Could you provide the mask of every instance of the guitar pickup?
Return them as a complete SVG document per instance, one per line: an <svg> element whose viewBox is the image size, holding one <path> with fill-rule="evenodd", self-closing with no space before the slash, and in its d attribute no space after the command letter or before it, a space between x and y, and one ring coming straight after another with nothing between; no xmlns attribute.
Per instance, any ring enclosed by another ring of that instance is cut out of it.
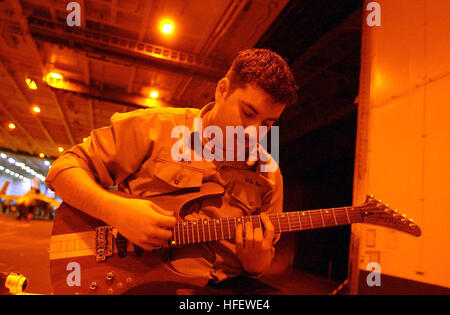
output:
<svg viewBox="0 0 450 315"><path fill-rule="evenodd" d="M112 226L102 226L96 228L95 247L95 251L96 261L99 262L106 261L107 257L111 256L113 253L113 230L114 230Z"/></svg>

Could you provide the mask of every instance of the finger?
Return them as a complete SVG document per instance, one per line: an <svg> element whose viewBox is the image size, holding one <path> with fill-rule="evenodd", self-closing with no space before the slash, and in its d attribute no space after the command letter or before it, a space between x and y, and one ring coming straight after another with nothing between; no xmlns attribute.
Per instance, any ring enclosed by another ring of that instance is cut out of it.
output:
<svg viewBox="0 0 450 315"><path fill-rule="evenodd" d="M254 229L254 233L253 238L254 236L253 245L254 243L254 248L257 249L261 248L263 241L263 234L262 229L258 227Z"/></svg>
<svg viewBox="0 0 450 315"><path fill-rule="evenodd" d="M155 228L153 229L147 233L147 236L149 239L152 238L164 240L166 241L171 238L173 234L172 231L164 229L159 228Z"/></svg>
<svg viewBox="0 0 450 315"><path fill-rule="evenodd" d="M252 248L253 246L253 229L252 222L246 222L245 225L245 243L244 247Z"/></svg>
<svg viewBox="0 0 450 315"><path fill-rule="evenodd" d="M274 227L272 223L266 213L262 213L261 215L261 219L263 223L265 231L264 232L264 244L268 245L272 245L272 244L274 237Z"/></svg>
<svg viewBox="0 0 450 315"><path fill-rule="evenodd" d="M174 227L176 223L176 219L175 216L172 216L162 215L158 212L155 211L154 216L155 222L159 227L166 228L172 228Z"/></svg>
<svg viewBox="0 0 450 315"><path fill-rule="evenodd" d="M236 249L237 251L242 249L243 245L243 226L242 224L238 224L236 228L236 239L235 243Z"/></svg>

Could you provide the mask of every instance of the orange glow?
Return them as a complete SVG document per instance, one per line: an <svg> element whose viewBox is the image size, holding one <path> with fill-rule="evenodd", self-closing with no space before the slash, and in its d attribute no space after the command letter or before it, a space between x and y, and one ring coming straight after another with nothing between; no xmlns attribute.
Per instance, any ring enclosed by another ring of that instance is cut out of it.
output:
<svg viewBox="0 0 450 315"><path fill-rule="evenodd" d="M171 34L173 32L174 26L174 22L172 20L166 19L164 20L162 20L160 24L160 29L163 34Z"/></svg>
<svg viewBox="0 0 450 315"><path fill-rule="evenodd" d="M47 74L46 78L46 82L51 86L58 88L62 88L63 86L63 76L60 74L55 72L51 72Z"/></svg>
<svg viewBox="0 0 450 315"><path fill-rule="evenodd" d="M39 157L42 158L46 157L45 156L45 154L41 152L40 154L39 152Z"/></svg>
<svg viewBox="0 0 450 315"><path fill-rule="evenodd" d="M61 74L53 72L52 72L48 74L49 77L56 80L60 80L64 77Z"/></svg>
<svg viewBox="0 0 450 315"><path fill-rule="evenodd" d="M34 80L30 79L31 78L26 78L26 80L25 80L28 86L31 90L36 90L37 88L37 86Z"/></svg>
<svg viewBox="0 0 450 315"><path fill-rule="evenodd" d="M8 127L12 130L14 130L16 127L14 123L9 123Z"/></svg>
<svg viewBox="0 0 450 315"><path fill-rule="evenodd" d="M38 113L40 113L40 108L38 106L34 106L33 108L33 112Z"/></svg>
<svg viewBox="0 0 450 315"><path fill-rule="evenodd" d="M151 98L149 98L145 100L145 104L144 105L148 107L159 107L160 105L159 101L156 101L158 100Z"/></svg>
<svg viewBox="0 0 450 315"><path fill-rule="evenodd" d="M151 97L155 99L158 98L159 94L157 91L152 91L150 94Z"/></svg>
<svg viewBox="0 0 450 315"><path fill-rule="evenodd" d="M62 147L58 147L58 151L61 152L65 151L64 150Z"/></svg>

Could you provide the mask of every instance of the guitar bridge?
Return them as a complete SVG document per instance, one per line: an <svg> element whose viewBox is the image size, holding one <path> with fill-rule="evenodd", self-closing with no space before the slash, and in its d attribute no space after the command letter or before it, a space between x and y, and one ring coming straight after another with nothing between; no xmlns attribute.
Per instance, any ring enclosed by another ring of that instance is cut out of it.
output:
<svg viewBox="0 0 450 315"><path fill-rule="evenodd" d="M95 247L96 257L96 261L99 262L106 261L106 258L113 254L113 226L102 226L96 228Z"/></svg>

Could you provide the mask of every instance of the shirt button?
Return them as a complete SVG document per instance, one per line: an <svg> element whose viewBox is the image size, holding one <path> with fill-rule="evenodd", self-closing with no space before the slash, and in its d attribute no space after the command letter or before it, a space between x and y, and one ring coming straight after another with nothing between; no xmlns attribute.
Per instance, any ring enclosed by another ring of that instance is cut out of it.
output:
<svg viewBox="0 0 450 315"><path fill-rule="evenodd" d="M177 186L179 184L179 180L177 179L175 179L174 182Z"/></svg>

